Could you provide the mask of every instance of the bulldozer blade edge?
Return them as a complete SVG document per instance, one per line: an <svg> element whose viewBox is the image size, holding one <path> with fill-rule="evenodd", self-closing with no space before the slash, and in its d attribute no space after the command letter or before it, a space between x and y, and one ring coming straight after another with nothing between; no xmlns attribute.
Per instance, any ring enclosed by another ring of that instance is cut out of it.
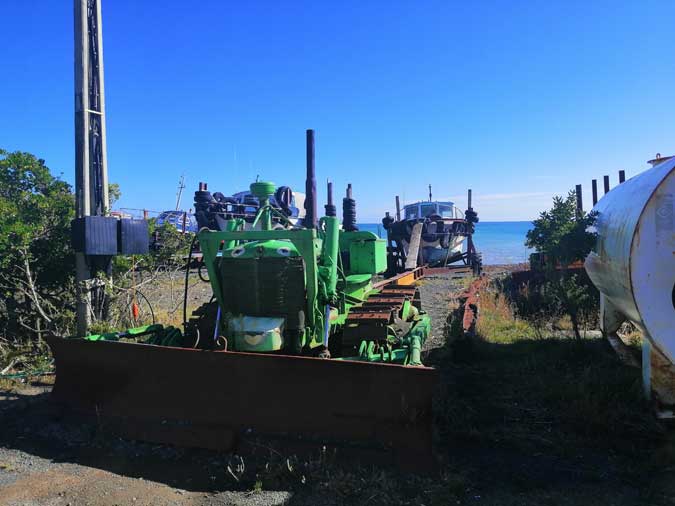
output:
<svg viewBox="0 0 675 506"><path fill-rule="evenodd" d="M54 399L77 411L94 413L117 432L130 438L222 450L231 450L237 433L249 429L261 434L307 437L338 444L343 441L354 441L392 452L400 467L418 470L427 469L432 466L432 395L438 372L432 368L331 360L303 357L189 349L120 342L67 339L50 336L46 338L55 358L56 379L52 394Z"/></svg>

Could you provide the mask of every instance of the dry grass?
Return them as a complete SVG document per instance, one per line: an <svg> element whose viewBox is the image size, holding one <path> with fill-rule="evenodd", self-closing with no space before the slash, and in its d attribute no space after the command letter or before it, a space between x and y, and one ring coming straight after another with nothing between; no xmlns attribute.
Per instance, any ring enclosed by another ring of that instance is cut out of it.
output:
<svg viewBox="0 0 675 506"><path fill-rule="evenodd" d="M522 339L530 339L538 337L536 331L531 324L514 316L513 311L510 304L504 295L493 288L489 288L481 293L479 318L477 324L477 332L485 339L491 342L510 343Z"/></svg>

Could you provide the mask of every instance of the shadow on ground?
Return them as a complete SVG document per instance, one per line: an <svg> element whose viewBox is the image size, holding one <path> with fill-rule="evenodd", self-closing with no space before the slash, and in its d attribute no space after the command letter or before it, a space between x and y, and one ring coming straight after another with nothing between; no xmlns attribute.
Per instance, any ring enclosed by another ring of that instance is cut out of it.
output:
<svg viewBox="0 0 675 506"><path fill-rule="evenodd" d="M603 339L525 339L502 345L476 338L454 341L451 346L433 351L427 361L441 368L442 379L435 409L439 452L457 467L465 469L474 491L479 491L484 502L498 504L535 504L538 500L555 504L669 504L674 500L671 487L665 486L674 476L670 467L675 463L672 436L655 418L651 408L642 396L640 371L620 362L609 345Z"/></svg>

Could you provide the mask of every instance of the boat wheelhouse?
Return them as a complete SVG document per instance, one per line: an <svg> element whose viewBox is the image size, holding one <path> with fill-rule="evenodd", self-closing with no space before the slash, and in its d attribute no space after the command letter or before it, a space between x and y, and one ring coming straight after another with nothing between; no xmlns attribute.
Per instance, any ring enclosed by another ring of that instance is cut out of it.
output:
<svg viewBox="0 0 675 506"><path fill-rule="evenodd" d="M404 218L407 220L414 220L422 218L427 218L431 216L439 216L443 219L464 219L464 213L450 201L436 201L434 202L424 201L409 204L404 206Z"/></svg>

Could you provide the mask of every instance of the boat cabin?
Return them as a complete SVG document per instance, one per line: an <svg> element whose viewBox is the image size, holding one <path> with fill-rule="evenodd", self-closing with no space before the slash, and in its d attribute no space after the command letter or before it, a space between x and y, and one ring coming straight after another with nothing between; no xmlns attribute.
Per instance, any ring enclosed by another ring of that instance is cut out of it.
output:
<svg viewBox="0 0 675 506"><path fill-rule="evenodd" d="M409 220L414 220L427 217L433 215L438 215L445 219L463 219L464 217L462 212L459 208L455 207L453 202L447 201L422 201L417 203L409 204L404 206L404 219Z"/></svg>

